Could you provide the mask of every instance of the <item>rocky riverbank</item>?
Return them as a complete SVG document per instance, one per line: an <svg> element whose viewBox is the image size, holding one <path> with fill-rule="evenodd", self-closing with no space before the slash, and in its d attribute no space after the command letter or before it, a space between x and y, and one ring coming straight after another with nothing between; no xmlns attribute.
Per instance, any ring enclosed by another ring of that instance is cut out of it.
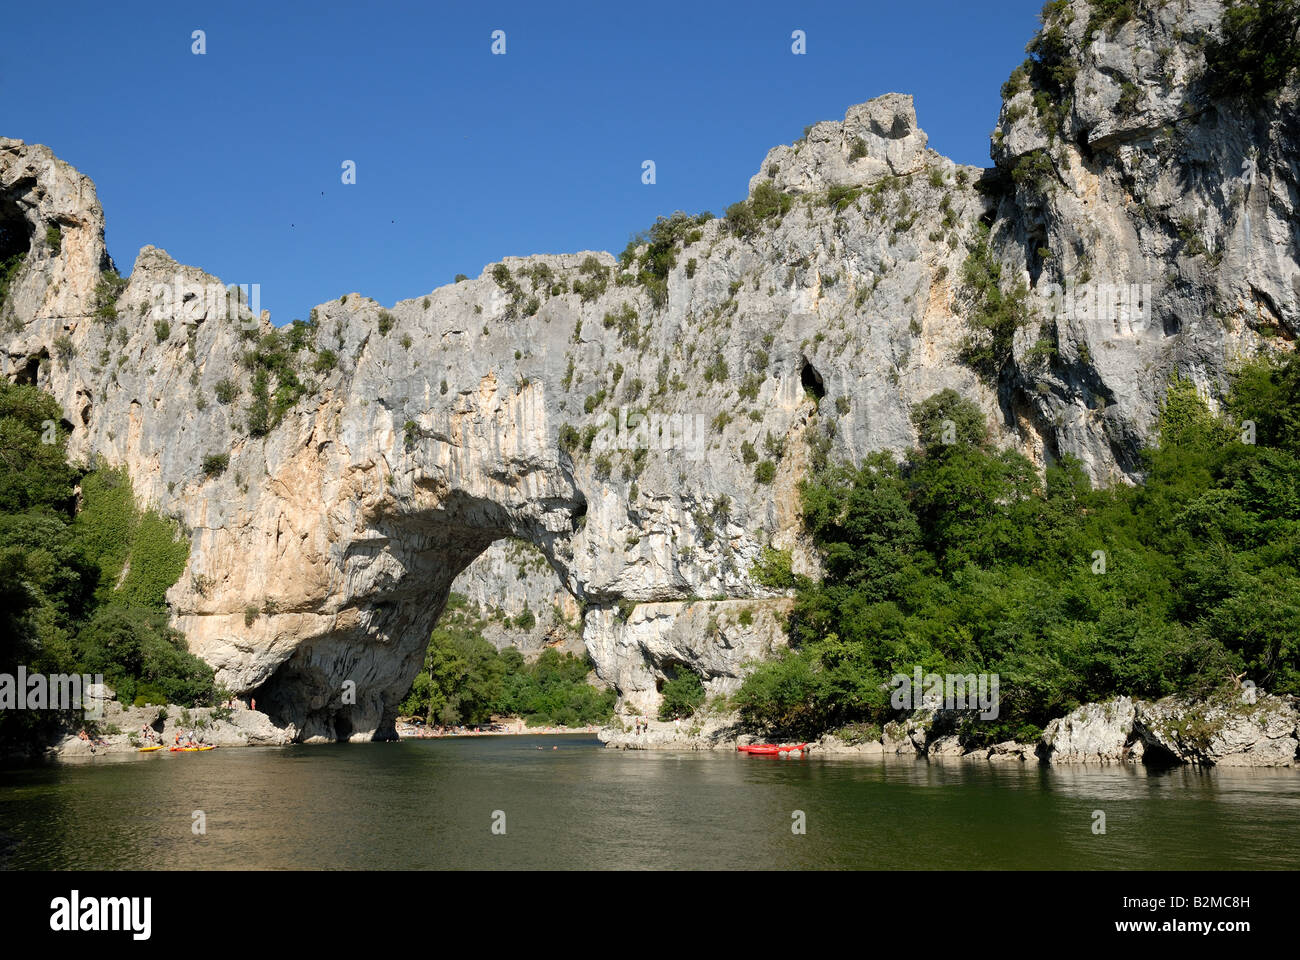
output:
<svg viewBox="0 0 1300 960"><path fill-rule="evenodd" d="M47 757L58 760L79 760L112 754L137 753L141 747L159 744L170 748L178 734L183 742L192 736L203 744L221 747L279 746L297 742L294 729L277 727L269 716L236 699L231 707L184 708L176 705L136 707L123 705L114 700L112 691L107 689L107 699L100 690L91 698L102 700L103 716L93 724L88 722L85 729L94 736L84 741L77 732L71 732L50 746ZM511 718L490 728L486 726L436 730L399 722L395 729L399 739L426 739L483 736L596 734L598 729L595 725L580 727L551 726L529 727L521 718ZM151 731L152 739L146 739L145 728Z"/></svg>
<svg viewBox="0 0 1300 960"><path fill-rule="evenodd" d="M599 729L594 725L571 727L558 725L528 726L524 720L515 716L489 726L449 728L433 728L400 722L395 726L399 739L433 739L490 736L556 735L597 734Z"/></svg>
<svg viewBox="0 0 1300 960"><path fill-rule="evenodd" d="M276 726L266 714L251 709L239 700L228 711L220 708L187 708L174 705L137 707L123 705L111 699L103 701L103 717L93 725L96 732L93 740L82 740L75 731L52 746L50 752L54 760L76 760L112 754L135 753L143 746L158 744L169 747L179 735L184 742L192 734L203 743L220 747L275 746L292 743L292 732ZM146 726L152 733L153 739L147 742L144 733Z"/></svg>
<svg viewBox="0 0 1300 960"><path fill-rule="evenodd" d="M1262 694L1251 704L1235 693L1225 692L1199 702L1171 697L1152 702L1123 697L1083 706L1048 724L1039 740L1029 743L1011 741L970 749L955 731L956 715L942 711L917 711L904 719L888 723L878 732L827 734L812 743L812 755L925 757L930 759L1067 764L1145 763L1156 766L1300 767L1300 712L1294 699ZM599 738L610 748L637 750L728 750L764 739L744 727L735 715L717 714L676 723L652 720L638 733L631 718L618 720L600 731Z"/></svg>

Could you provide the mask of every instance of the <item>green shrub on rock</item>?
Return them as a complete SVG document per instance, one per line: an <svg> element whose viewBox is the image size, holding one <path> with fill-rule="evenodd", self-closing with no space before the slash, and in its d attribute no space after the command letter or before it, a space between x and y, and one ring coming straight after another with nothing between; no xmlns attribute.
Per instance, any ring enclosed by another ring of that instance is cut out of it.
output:
<svg viewBox="0 0 1300 960"><path fill-rule="evenodd" d="M669 720L679 717L683 718L692 716L705 700L706 693L700 677L693 671L683 668L677 675L664 683L661 692L662 698L659 710L659 720Z"/></svg>

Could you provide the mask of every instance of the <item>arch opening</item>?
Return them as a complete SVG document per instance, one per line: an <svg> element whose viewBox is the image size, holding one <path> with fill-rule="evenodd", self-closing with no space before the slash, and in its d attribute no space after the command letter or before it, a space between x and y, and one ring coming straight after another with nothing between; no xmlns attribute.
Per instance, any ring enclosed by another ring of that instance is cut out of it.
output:
<svg viewBox="0 0 1300 960"><path fill-rule="evenodd" d="M453 585L466 570L501 541L522 541L542 556L578 607L565 565L569 538L587 504L578 492L562 503L548 498L537 511L522 514L497 502L453 491L436 509L373 518L369 535L344 546L343 577L357 585L357 594L331 611L277 609L274 615L317 619L329 625L299 645L248 693L278 726L294 728L294 738L301 741L395 739L398 708L423 665L431 633L447 608ZM557 506L569 529L557 531Z"/></svg>

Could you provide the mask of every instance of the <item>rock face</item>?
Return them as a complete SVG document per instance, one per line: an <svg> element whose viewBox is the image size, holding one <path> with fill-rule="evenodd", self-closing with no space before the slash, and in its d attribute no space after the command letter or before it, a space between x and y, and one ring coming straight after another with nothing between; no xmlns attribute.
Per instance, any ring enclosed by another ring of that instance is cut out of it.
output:
<svg viewBox="0 0 1300 960"><path fill-rule="evenodd" d="M451 592L464 595L486 620L482 635L499 650L514 646L530 661L548 647L579 656L586 652L582 640L581 611L575 599L546 562L544 555L530 544L520 541L501 540L491 545L460 574L452 584Z"/></svg>
<svg viewBox="0 0 1300 960"><path fill-rule="evenodd" d="M1099 480L1132 479L1167 377L1176 370L1206 386L1222 382L1235 358L1294 339L1296 316L1296 89L1258 108L1207 102L1197 78L1204 34L1216 31L1219 3L1190 0L1142 13L1102 46L1084 38L1085 3L1065 31L1079 65L1071 113L1052 126L1033 117L1033 90L1007 91L991 171L958 166L927 149L909 98L892 93L811 128L803 142L772 150L753 179L796 196L791 208L743 232L714 219L686 237L660 291L638 284L608 252L511 258L473 278L385 308L357 293L318 306L290 348L214 277L145 246L120 293L105 281L104 218L91 183L44 147L0 139L0 260L26 252L0 311L0 374L47 389L66 410L72 456L127 467L140 498L181 519L193 536L189 567L169 595L177 625L230 689L253 693L289 736L303 740L387 736L453 582L501 539L533 544L583 615L583 640L600 673L636 710L652 710L662 681L687 668L718 690L733 687L746 663L775 649L784 598L756 583L749 570L764 545L792 549L796 571L816 569L800 531L797 484L813 462L913 446L912 406L947 387L981 404L1001 441L1041 462L1071 453ZM1033 319L995 379L982 378L958 357L966 327L958 277L983 220L1005 270L1037 296L1050 284L1083 276L1152 285L1148 320L1129 310ZM1120 74L1140 91L1119 120L1112 103Z"/></svg>
<svg viewBox="0 0 1300 960"><path fill-rule="evenodd" d="M1020 331L1002 380L1004 391L1016 394L1024 417L1056 428L1042 433L1050 452L1073 453L1089 464L1095 475L1131 473L1164 385L1175 371L1206 391L1222 382L1225 359L1254 355L1261 335L1292 347L1300 325L1300 235L1297 231L1300 174L1295 159L1300 127L1295 83L1261 105L1211 100L1206 88L1206 43L1220 35L1221 0L1186 0L1176 4L1137 4L1133 18L1089 32L1093 7L1080 1L1066 5L1047 24L1059 30L1067 68L1057 73L1061 88L1018 71L1007 84L993 149L998 174L1007 179L993 226L993 243L1005 259L1024 271L1033 302L1044 302L1052 286L1091 294ZM1100 306L1122 289L1126 302Z"/></svg>
<svg viewBox="0 0 1300 960"><path fill-rule="evenodd" d="M1220 697L1196 704L1171 697L1155 702L1138 702L1134 718L1134 728L1148 745L1148 763L1153 759L1200 765L1288 767L1296 765L1300 739L1300 714L1292 703L1270 695L1261 695L1253 705L1238 699Z"/></svg>
<svg viewBox="0 0 1300 960"><path fill-rule="evenodd" d="M1118 698L1102 703L1089 703L1048 724L1037 743L1003 742L987 748L968 749L952 730L957 717L950 713L921 710L886 724L877 737L850 741L828 734L815 745L818 752L835 755L926 757L931 760L982 760L990 762L1042 762L1058 765L1141 761L1153 766L1180 764L1233 767L1291 767L1300 763L1300 713L1293 701L1262 694L1253 702L1223 692L1201 702L1172 697L1153 702ZM735 743L743 730L718 726L710 730L711 749ZM646 749L672 749L673 738L650 739L657 744ZM634 738L627 745L637 747Z"/></svg>
<svg viewBox="0 0 1300 960"><path fill-rule="evenodd" d="M767 658L787 644L783 623L791 601L780 599L768 601L739 600L649 603L637 605L624 621L617 610L594 610L587 614L587 644L599 669L601 664L617 664L617 671L607 677L622 693L626 705L631 711L653 715L659 704L658 686L681 671L690 670L704 675L706 695L733 693L739 686L746 665Z"/></svg>
<svg viewBox="0 0 1300 960"><path fill-rule="evenodd" d="M735 751L739 733L731 718L707 715L706 713L679 723L643 717L644 729L638 732L635 724L620 724L603 728L597 736L609 747L617 749L655 751Z"/></svg>
<svg viewBox="0 0 1300 960"><path fill-rule="evenodd" d="M66 737L53 751L61 759L86 758L113 753L134 753L146 743L141 731L146 725L153 730L153 743L161 743L165 749L173 744L178 734L184 742L194 732L204 744L227 747L284 745L290 741L290 735L262 712L249 709L241 702L227 715L213 707L188 709L127 706L110 700L105 703L101 731L119 730L119 733L101 732L103 743L93 744L74 735Z"/></svg>
<svg viewBox="0 0 1300 960"><path fill-rule="evenodd" d="M926 148L928 136L918 128L912 97L893 93L850 108L843 122L822 121L809 128L803 141L792 146L777 146L768 153L758 173L750 181L750 193L766 180L779 191L798 195L816 193L832 186L852 186L879 181L889 175L910 175L922 172L929 166L945 163L944 158Z"/></svg>
<svg viewBox="0 0 1300 960"><path fill-rule="evenodd" d="M1134 725L1135 707L1130 698L1122 697L1115 700L1097 704L1085 704L1064 717L1048 723L1043 733L1039 755L1050 763L1099 763L1124 761L1133 758Z"/></svg>

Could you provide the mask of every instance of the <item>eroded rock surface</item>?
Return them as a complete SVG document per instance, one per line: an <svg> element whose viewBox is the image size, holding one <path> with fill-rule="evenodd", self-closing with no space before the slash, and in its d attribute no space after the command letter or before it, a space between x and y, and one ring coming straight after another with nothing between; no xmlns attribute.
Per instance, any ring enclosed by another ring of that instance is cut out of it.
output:
<svg viewBox="0 0 1300 960"><path fill-rule="evenodd" d="M1178 698L1167 698L1153 702L1138 701L1133 727L1147 744L1149 758L1198 765L1287 767L1296 765L1300 742L1300 715L1293 702L1269 695L1260 695L1254 703L1222 696L1202 702L1191 702Z"/></svg>
<svg viewBox="0 0 1300 960"><path fill-rule="evenodd" d="M471 563L452 583L452 592L464 596L483 621L482 635L499 650L514 646L530 661L548 648L579 656L585 653L582 637L582 611L573 595L546 562L544 555L529 543L517 540L501 540L493 544Z"/></svg>
<svg viewBox="0 0 1300 960"><path fill-rule="evenodd" d="M1096 763L1117 762L1132 759L1133 753L1135 706L1129 698L1123 697L1097 704L1085 704L1063 717L1049 722L1043 733L1040 756L1052 763Z"/></svg>

